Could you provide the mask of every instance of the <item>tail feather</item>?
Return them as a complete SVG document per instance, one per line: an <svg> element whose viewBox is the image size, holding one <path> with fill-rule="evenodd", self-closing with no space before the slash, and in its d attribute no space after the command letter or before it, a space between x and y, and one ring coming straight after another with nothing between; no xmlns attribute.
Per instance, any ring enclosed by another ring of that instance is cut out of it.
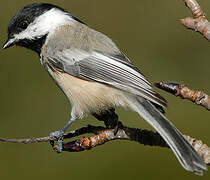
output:
<svg viewBox="0 0 210 180"><path fill-rule="evenodd" d="M133 108L136 111L151 125L155 128L164 139L170 147L174 153L181 164L186 170L191 171L199 175L202 175L203 171L203 170L207 170L206 164L205 164L203 160L194 149L187 141L175 126L169 121L167 119L152 103L144 99L139 97L135 102Z"/></svg>

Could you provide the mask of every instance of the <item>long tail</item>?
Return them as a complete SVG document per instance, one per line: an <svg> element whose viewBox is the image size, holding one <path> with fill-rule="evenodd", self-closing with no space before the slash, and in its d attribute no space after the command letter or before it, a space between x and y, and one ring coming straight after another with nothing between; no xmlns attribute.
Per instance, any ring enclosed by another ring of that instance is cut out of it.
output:
<svg viewBox="0 0 210 180"><path fill-rule="evenodd" d="M157 109L153 104L143 98L139 97L132 102L133 109L139 113L139 115L143 117L148 123L154 127L167 143L170 147L178 159L181 164L186 170L191 171L199 175L200 175L204 174L202 170L207 170L207 169L206 165L203 160L194 149L186 140L183 136L171 122L158 110Z"/></svg>

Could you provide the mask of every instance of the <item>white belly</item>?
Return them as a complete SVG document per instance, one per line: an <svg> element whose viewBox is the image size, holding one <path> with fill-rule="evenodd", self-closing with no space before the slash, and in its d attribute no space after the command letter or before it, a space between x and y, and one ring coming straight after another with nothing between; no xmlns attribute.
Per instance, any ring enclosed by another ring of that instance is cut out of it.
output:
<svg viewBox="0 0 210 180"><path fill-rule="evenodd" d="M84 80L70 75L69 74L57 71L53 71L49 69L48 71L63 91L68 98L70 102L72 107L72 111L71 115L78 117L76 118L81 118L85 115L91 113L99 112L105 110L106 110L111 107L118 107L116 106L128 107L128 100L125 92L122 91L104 84L96 82Z"/></svg>

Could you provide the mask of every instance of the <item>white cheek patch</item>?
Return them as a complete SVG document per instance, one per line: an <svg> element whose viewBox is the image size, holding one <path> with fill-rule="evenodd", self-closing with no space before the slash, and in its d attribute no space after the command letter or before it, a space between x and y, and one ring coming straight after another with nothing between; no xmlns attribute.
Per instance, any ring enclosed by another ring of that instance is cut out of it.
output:
<svg viewBox="0 0 210 180"><path fill-rule="evenodd" d="M25 30L19 34L16 35L15 38L20 39L30 39L32 40L43 36L49 33L52 33L59 27L66 24L70 24L73 23L74 20L66 13L58 9L55 8L48 11L35 19L33 23L29 24L29 25L26 30Z"/></svg>

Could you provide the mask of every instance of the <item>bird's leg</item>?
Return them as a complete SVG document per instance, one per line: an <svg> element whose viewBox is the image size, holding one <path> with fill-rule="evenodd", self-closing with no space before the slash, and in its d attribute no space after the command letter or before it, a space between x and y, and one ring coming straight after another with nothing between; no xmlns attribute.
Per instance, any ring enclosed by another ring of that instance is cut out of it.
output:
<svg viewBox="0 0 210 180"><path fill-rule="evenodd" d="M50 136L53 136L57 138L58 146L57 151L58 153L62 152L63 144L63 135L65 132L76 119L76 118L71 117L71 118L62 129L54 132L50 133Z"/></svg>
<svg viewBox="0 0 210 180"><path fill-rule="evenodd" d="M114 133L117 134L119 126L120 125L118 120L118 116L115 112L115 110L116 109L112 108L111 109L104 111L99 114L97 113L93 113L92 115L97 119L100 121L103 121L106 127L106 128L110 129L114 129Z"/></svg>

